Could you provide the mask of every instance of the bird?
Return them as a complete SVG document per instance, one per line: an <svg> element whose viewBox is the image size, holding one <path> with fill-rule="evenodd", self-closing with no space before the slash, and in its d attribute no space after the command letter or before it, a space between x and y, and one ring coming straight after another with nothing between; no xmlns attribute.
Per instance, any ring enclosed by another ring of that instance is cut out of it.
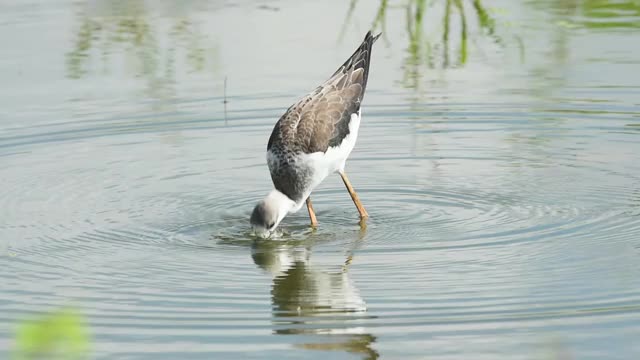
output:
<svg viewBox="0 0 640 360"><path fill-rule="evenodd" d="M286 215L297 212L306 204L312 228L318 228L318 222L310 197L313 190L329 175L335 173L339 174L356 207L362 225L369 216L345 172L345 164L356 143L361 119L361 105L366 89L371 58L372 46L382 33L374 35L368 30L362 42L353 53L326 81L299 99L284 112L275 125L268 140L266 160L274 187L266 196L255 205L250 217L250 224L255 235L264 238L270 238Z"/></svg>

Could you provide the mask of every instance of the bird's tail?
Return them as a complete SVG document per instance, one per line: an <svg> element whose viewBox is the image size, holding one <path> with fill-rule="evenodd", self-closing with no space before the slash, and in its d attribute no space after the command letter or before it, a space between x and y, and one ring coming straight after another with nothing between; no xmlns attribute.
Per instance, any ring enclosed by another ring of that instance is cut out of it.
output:
<svg viewBox="0 0 640 360"><path fill-rule="evenodd" d="M352 72L361 68L363 68L364 72L361 85L362 85L363 93L366 86L368 76L372 47L374 42L380 37L382 33L378 33L377 35L373 36L371 31L368 31L365 36L364 40L351 56L341 65L331 77L332 78L341 73L343 74Z"/></svg>

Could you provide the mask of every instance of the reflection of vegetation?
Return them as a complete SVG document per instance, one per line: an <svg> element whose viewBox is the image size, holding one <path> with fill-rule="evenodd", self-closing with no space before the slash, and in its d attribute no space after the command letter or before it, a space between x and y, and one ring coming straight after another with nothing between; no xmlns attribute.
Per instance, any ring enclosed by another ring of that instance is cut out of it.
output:
<svg viewBox="0 0 640 360"><path fill-rule="evenodd" d="M494 43L499 44L503 43L496 33L496 22L481 0L408 0L404 7L406 15L406 29L409 39L407 51L406 68L404 83L409 87L417 87L421 74L421 68L424 64L429 68L444 68L464 66L469 58L469 43L474 31L480 35L489 37ZM384 34L386 31L386 16L389 9L388 0L381 0L372 27L376 28L381 27ZM432 13L436 14L429 21L431 27L435 23L439 23L440 32L430 37L425 35L426 16ZM358 0L352 0L344 26L349 22L352 14L355 10ZM456 15L460 25L454 37L455 19Z"/></svg>
<svg viewBox="0 0 640 360"><path fill-rule="evenodd" d="M357 326L350 326L350 322L360 320L366 312L366 305L349 277L348 266L341 264L334 269L319 268L310 264L311 246L301 246L278 244L270 241L254 242L253 261L261 268L271 273L273 277L272 298L274 321L276 328L275 333L282 335L325 335L331 338L327 341L318 341L318 337L312 337L315 342L298 345L304 349L344 351L363 355L363 359L378 359L379 353L371 347L377 338ZM345 263L349 264L352 257L348 257Z"/></svg>
<svg viewBox="0 0 640 360"><path fill-rule="evenodd" d="M640 0L620 0L616 1L604 0L549 0L545 1L532 1L528 3L546 13L550 13L549 23L557 25L552 30L552 37L549 47L545 49L544 61L532 69L533 78L540 79L532 90L534 96L545 99L553 99L556 89L560 89L565 85L567 69L573 65L570 61L571 50L570 43L571 32L576 28L581 27L592 29L607 28L631 28L640 27Z"/></svg>
<svg viewBox="0 0 640 360"><path fill-rule="evenodd" d="M640 28L640 21L637 20L640 15L640 1L635 0L623 1L587 0L582 3L583 15L590 20L582 24L588 27L595 28L627 27L632 28ZM625 21L625 16L628 19Z"/></svg>
<svg viewBox="0 0 640 360"><path fill-rule="evenodd" d="M630 124L626 124L625 127L626 130L635 131L640 131L640 123L632 123Z"/></svg>
<svg viewBox="0 0 640 360"><path fill-rule="evenodd" d="M207 37L201 35L197 25L186 18L173 17L160 19L151 15L145 1L127 1L103 0L92 5L98 8L99 15L92 13L88 5L78 11L80 21L73 49L67 53L67 73L70 78L80 78L85 76L95 68L95 58L101 59L104 72L108 71L113 55L124 55L125 64L133 65L134 75L148 80L152 96L163 95L156 92L173 83L175 76L176 61L183 60L191 72L201 72L206 69L207 64L215 60L216 48L207 44ZM154 21L170 21L166 30ZM183 58L177 57L182 52Z"/></svg>
<svg viewBox="0 0 640 360"><path fill-rule="evenodd" d="M549 6L556 11L575 16L561 23L570 27L580 27L596 29L599 28L640 28L640 1L636 0L620 0L616 1L606 0L557 0L559 1L541 2L532 3L539 6Z"/></svg>
<svg viewBox="0 0 640 360"><path fill-rule="evenodd" d="M13 358L15 360L42 359L63 359L67 360L76 359L83 359L87 357L89 342L88 330L87 330L83 320L78 314L69 310L61 310L44 316L35 320L26 322L20 325L17 331L17 335Z"/></svg>

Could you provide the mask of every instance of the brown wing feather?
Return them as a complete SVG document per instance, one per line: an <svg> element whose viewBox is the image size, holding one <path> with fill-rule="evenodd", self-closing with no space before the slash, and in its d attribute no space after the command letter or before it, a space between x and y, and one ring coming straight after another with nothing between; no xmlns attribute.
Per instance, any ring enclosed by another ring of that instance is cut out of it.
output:
<svg viewBox="0 0 640 360"><path fill-rule="evenodd" d="M358 112L366 87L372 46L380 34L374 37L368 31L363 42L349 59L323 84L297 102L289 108L276 124L269 140L268 149L275 147L310 153L320 151L324 152L331 146L339 145L342 140L349 132L349 124L352 114Z"/></svg>

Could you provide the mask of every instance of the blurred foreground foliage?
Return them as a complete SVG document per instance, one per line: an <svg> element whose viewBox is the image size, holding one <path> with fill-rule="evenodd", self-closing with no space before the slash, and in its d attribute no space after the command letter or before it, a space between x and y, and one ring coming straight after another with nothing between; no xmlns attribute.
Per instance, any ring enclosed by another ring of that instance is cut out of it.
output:
<svg viewBox="0 0 640 360"><path fill-rule="evenodd" d="M11 360L33 360L37 359L56 360L76 360L88 358L90 339L88 328L84 319L77 311L69 308L63 308L20 323L16 331L15 346L13 350Z"/></svg>

